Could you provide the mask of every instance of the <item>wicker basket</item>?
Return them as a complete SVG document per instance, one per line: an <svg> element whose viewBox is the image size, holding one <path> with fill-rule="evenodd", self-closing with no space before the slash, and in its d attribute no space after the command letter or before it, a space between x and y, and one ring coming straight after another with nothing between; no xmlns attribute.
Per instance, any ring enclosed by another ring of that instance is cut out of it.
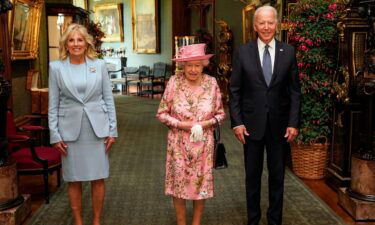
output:
<svg viewBox="0 0 375 225"><path fill-rule="evenodd" d="M325 174L325 168L327 164L328 146L327 140L325 143L296 144L291 144L291 150L293 169L294 173L299 177L307 179L320 179L324 178Z"/></svg>

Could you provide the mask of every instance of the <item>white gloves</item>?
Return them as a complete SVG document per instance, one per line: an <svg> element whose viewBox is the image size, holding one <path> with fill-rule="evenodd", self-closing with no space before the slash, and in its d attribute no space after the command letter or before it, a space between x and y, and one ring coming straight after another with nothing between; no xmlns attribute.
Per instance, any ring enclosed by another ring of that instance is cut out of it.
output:
<svg viewBox="0 0 375 225"><path fill-rule="evenodd" d="M190 141L193 142L197 142L204 141L203 130L202 126L198 124L194 125L191 129Z"/></svg>

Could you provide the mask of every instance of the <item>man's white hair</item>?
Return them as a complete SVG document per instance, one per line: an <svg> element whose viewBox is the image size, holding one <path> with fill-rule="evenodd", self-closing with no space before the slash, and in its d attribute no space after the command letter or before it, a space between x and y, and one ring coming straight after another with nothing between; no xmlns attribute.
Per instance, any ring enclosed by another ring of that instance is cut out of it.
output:
<svg viewBox="0 0 375 225"><path fill-rule="evenodd" d="M275 17L276 23L278 23L278 15L277 11L274 7L270 6L266 5L268 6L262 6L256 9L256 10L253 17L253 21L256 21L256 18L261 11L272 11L274 13Z"/></svg>

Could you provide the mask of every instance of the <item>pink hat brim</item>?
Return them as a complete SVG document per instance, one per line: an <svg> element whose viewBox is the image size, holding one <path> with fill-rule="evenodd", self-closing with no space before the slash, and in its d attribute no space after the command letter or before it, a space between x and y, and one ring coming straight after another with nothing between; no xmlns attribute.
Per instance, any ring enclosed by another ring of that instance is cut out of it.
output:
<svg viewBox="0 0 375 225"><path fill-rule="evenodd" d="M215 54L209 54L205 55L192 57L180 58L173 58L172 61L179 62L192 61L201 60L205 60L210 58Z"/></svg>

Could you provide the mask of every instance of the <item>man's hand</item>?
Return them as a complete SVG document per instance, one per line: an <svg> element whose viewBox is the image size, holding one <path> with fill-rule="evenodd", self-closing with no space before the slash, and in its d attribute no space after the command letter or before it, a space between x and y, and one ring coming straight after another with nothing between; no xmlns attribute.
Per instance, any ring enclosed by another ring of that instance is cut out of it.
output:
<svg viewBox="0 0 375 225"><path fill-rule="evenodd" d="M55 148L62 154L60 155L67 156L67 150L66 150L68 146L62 141L58 142L52 145Z"/></svg>
<svg viewBox="0 0 375 225"><path fill-rule="evenodd" d="M297 129L292 127L288 127L286 130L286 135L285 133L284 137L287 138L287 142L291 142L292 141L296 138L298 134L298 130Z"/></svg>
<svg viewBox="0 0 375 225"><path fill-rule="evenodd" d="M234 132L237 139L243 144L245 144L245 135L248 136L249 136L249 133L247 131L245 126L243 125L241 125L239 126L235 128L234 127Z"/></svg>

